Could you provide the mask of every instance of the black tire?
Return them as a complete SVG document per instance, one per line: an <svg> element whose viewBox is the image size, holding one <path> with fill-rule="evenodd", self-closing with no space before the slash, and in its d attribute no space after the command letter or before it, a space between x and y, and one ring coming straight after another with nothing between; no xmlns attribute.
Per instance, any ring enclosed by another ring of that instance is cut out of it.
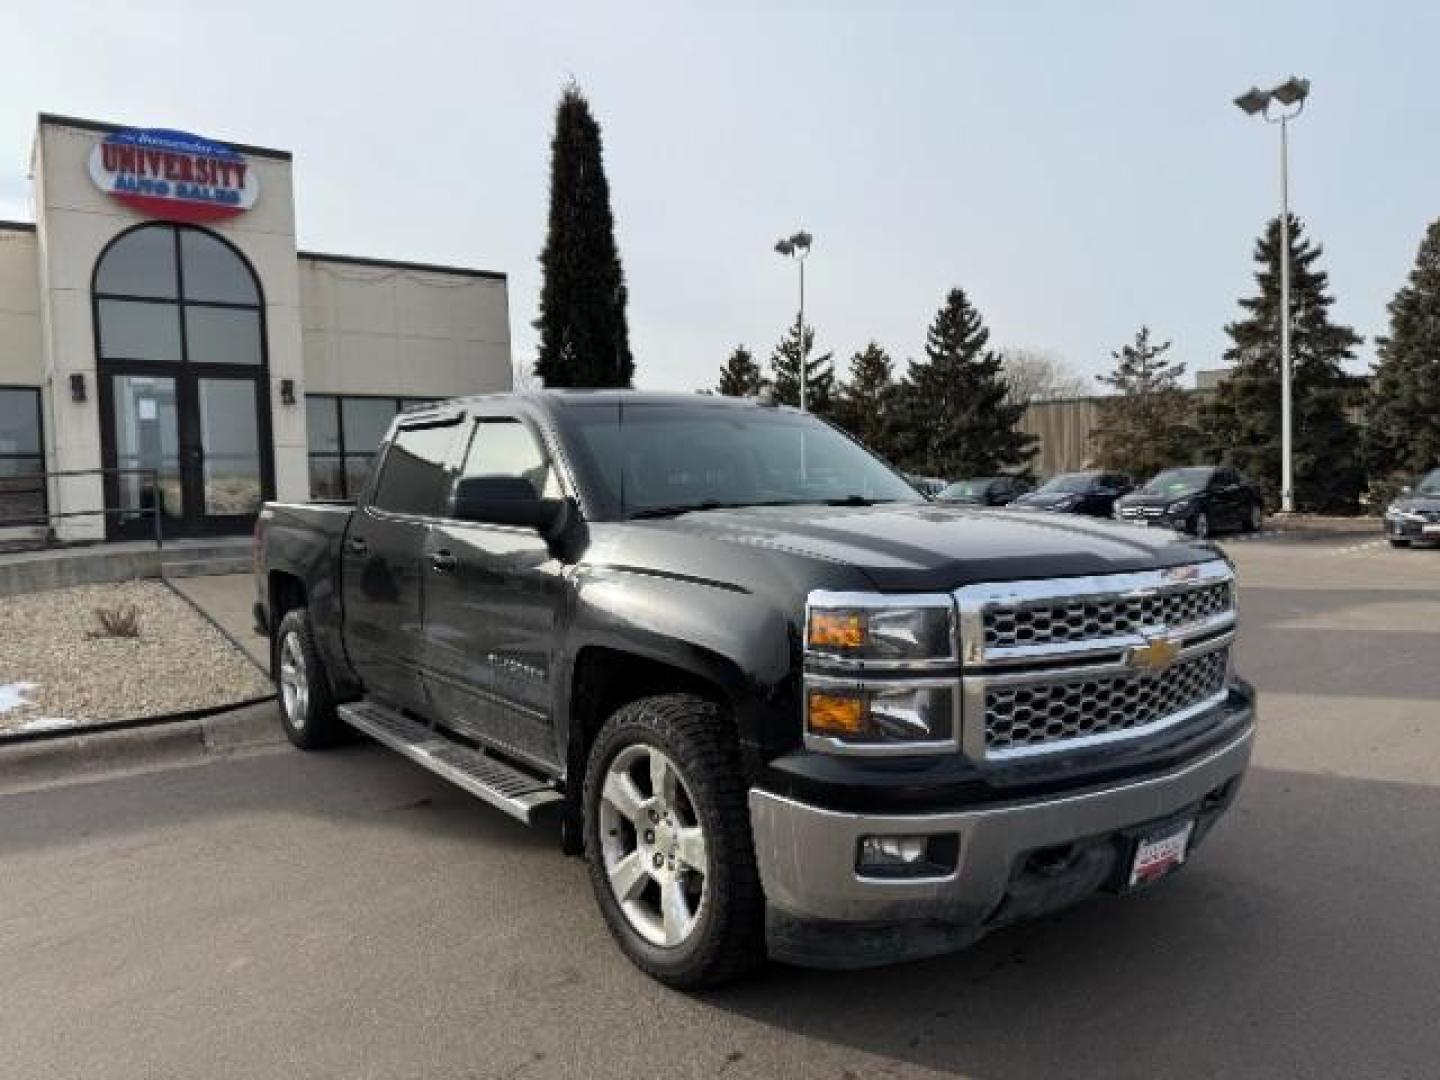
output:
<svg viewBox="0 0 1440 1080"><path fill-rule="evenodd" d="M316 749L336 744L345 738L345 728L335 709L328 676L314 641L308 610L297 607L286 613L276 630L272 643L272 677L276 686L278 706L282 725L289 740L300 749ZM300 673L307 691L301 700L287 690L281 667L292 662L297 654L301 662ZM296 652L287 659L287 645L292 642Z"/></svg>
<svg viewBox="0 0 1440 1080"><path fill-rule="evenodd" d="M1208 512L1200 510L1191 521L1190 531L1195 538L1202 540L1209 540L1214 532Z"/></svg>
<svg viewBox="0 0 1440 1080"><path fill-rule="evenodd" d="M1411 546L1411 541L1407 538L1392 535L1387 537L1389 544L1395 548L1407 548Z"/></svg>
<svg viewBox="0 0 1440 1080"><path fill-rule="evenodd" d="M672 988L691 991L728 982L758 967L765 959L763 895L756 866L744 781L734 732L716 704L692 694L671 694L640 699L617 710L602 727L589 753L583 796L585 849L596 899L610 931L624 953L639 969ZM679 944L668 946L647 941L622 908L606 870L601 803L607 775L622 753L635 753L655 749L676 766L688 811L703 832L706 852L703 899L699 902L689 934Z"/></svg>
<svg viewBox="0 0 1440 1080"><path fill-rule="evenodd" d="M1255 533L1260 531L1263 521L1263 512L1261 506L1257 503L1251 505L1247 511L1242 526L1243 530L1247 533Z"/></svg>

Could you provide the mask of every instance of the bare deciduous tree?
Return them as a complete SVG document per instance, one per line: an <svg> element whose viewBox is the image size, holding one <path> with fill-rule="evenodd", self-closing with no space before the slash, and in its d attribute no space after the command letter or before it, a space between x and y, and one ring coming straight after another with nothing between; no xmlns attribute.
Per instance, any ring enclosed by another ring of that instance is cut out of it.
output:
<svg viewBox="0 0 1440 1080"><path fill-rule="evenodd" d="M1033 402L1088 396L1094 392L1089 379L1075 371L1057 354L1043 350L1019 347L1001 348L1002 377L1007 385L1011 401L1027 405Z"/></svg>

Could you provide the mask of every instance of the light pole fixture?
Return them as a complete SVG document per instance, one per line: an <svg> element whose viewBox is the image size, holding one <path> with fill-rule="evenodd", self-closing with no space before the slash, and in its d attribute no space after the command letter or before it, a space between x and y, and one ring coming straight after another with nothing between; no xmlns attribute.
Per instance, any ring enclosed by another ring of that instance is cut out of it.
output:
<svg viewBox="0 0 1440 1080"><path fill-rule="evenodd" d="M810 250L813 238L808 232L801 230L788 237L777 240L774 250L783 256L792 258L797 262L799 269L799 306L797 320L797 349L799 353L799 385L800 407L803 412L807 409L807 375L804 312L804 261Z"/></svg>
<svg viewBox="0 0 1440 1080"><path fill-rule="evenodd" d="M1293 76L1266 92L1253 87L1233 100L1235 105L1248 115L1259 115L1267 122L1280 126L1281 162L1280 169L1281 191L1280 239L1281 257L1281 316L1282 467L1281 488L1281 510L1287 513L1294 512L1292 442L1292 379L1290 297L1290 262L1288 216L1288 123L1302 113L1310 88L1310 80Z"/></svg>

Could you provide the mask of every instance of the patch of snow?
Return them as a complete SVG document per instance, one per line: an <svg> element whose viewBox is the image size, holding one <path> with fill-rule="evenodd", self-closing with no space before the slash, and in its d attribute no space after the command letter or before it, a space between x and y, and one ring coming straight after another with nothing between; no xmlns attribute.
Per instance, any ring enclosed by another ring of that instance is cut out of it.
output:
<svg viewBox="0 0 1440 1080"><path fill-rule="evenodd" d="M45 731L59 730L76 727L76 722L63 717L49 717L41 716L26 720L11 729L11 733L29 733Z"/></svg>
<svg viewBox="0 0 1440 1080"><path fill-rule="evenodd" d="M37 684L29 682L14 682L16 683L0 684L0 714L33 704L24 697L38 688Z"/></svg>

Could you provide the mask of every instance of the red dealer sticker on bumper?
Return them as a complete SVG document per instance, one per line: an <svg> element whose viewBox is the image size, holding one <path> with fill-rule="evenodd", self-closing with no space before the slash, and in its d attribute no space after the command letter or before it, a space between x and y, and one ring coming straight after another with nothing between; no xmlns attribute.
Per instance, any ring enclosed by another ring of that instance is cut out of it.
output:
<svg viewBox="0 0 1440 1080"><path fill-rule="evenodd" d="M1141 886L1157 880L1180 866L1185 860L1188 850L1188 843L1194 828L1193 819L1158 834L1142 838L1137 846L1129 880L1130 886Z"/></svg>

